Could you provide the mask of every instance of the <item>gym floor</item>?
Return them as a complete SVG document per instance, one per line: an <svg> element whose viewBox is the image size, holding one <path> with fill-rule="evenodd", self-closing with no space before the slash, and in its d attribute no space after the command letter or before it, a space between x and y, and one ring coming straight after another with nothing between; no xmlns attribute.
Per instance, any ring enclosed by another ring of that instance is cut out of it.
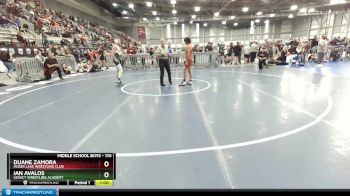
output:
<svg viewBox="0 0 350 196"><path fill-rule="evenodd" d="M0 89L0 166L1 170L0 187L9 187L5 178L6 162L6 152L117 152L117 180L114 188L318 188L350 188L350 127L348 115L350 114L350 76L339 77L335 74L324 74L274 67L258 71L255 66L241 66L243 67L208 69L202 68L194 70L193 86L178 87L182 76L182 70L172 69L174 85L161 88L159 84L159 71L126 71L123 80L126 84L122 89L114 85L114 70L90 74L86 74L68 78L63 81L41 82L19 87L12 86Z"/></svg>

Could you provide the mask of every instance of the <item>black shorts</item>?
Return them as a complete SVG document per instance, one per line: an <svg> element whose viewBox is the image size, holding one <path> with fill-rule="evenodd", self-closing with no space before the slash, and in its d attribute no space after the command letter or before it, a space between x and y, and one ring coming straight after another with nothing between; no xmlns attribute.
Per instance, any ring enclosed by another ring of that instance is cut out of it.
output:
<svg viewBox="0 0 350 196"><path fill-rule="evenodd" d="M121 60L118 58L117 58L113 60L114 64L117 65L121 64Z"/></svg>
<svg viewBox="0 0 350 196"><path fill-rule="evenodd" d="M244 58L250 58L250 54L244 54Z"/></svg>

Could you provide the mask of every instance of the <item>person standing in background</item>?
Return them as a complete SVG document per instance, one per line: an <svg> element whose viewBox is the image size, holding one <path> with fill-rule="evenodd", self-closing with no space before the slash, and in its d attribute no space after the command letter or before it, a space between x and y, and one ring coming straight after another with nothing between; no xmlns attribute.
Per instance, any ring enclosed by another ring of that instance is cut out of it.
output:
<svg viewBox="0 0 350 196"><path fill-rule="evenodd" d="M229 64L233 64L233 58L234 48L233 43L230 43L230 44L227 55L228 57L227 61Z"/></svg>
<svg viewBox="0 0 350 196"><path fill-rule="evenodd" d="M150 48L148 52L151 57L154 55L154 51L153 48Z"/></svg>
<svg viewBox="0 0 350 196"><path fill-rule="evenodd" d="M234 64L236 65L238 65L236 64L241 65L241 58L242 52L242 48L239 42L237 42L236 47L235 45L233 49L234 57Z"/></svg>
<svg viewBox="0 0 350 196"><path fill-rule="evenodd" d="M99 49L98 52L98 56L101 63L101 66L100 66L102 69L104 66L107 71L109 68L107 65L107 61L106 57L105 52L103 49Z"/></svg>
<svg viewBox="0 0 350 196"><path fill-rule="evenodd" d="M168 41L168 45L169 59L169 63L174 63L175 61L175 59L170 57L173 55L171 54L176 53L174 49L172 48L171 43L172 42Z"/></svg>
<svg viewBox="0 0 350 196"><path fill-rule="evenodd" d="M247 44L243 46L244 55L245 61L246 64L252 63L250 61L251 58L250 57L250 50L251 52L250 46L251 45Z"/></svg>
<svg viewBox="0 0 350 196"><path fill-rule="evenodd" d="M208 42L204 49L204 52L212 52L213 50L213 46L211 42Z"/></svg>
<svg viewBox="0 0 350 196"><path fill-rule="evenodd" d="M168 45L168 52L171 56L172 52L173 54L174 52L171 46L171 42L169 40Z"/></svg>
<svg viewBox="0 0 350 196"><path fill-rule="evenodd" d="M21 23L19 18L17 17L15 21L17 29L17 30L21 30Z"/></svg>
<svg viewBox="0 0 350 196"><path fill-rule="evenodd" d="M225 45L223 44L219 44L219 48L220 60L220 64L223 64L224 63L225 49Z"/></svg>
<svg viewBox="0 0 350 196"><path fill-rule="evenodd" d="M324 59L325 55L327 52L327 36L325 35L324 34L318 43L317 54L318 58L317 59L317 64L320 65L321 65Z"/></svg>
<svg viewBox="0 0 350 196"><path fill-rule="evenodd" d="M208 44L205 48L205 52L209 52L209 53L213 52L213 43L209 42L208 43ZM209 62L212 62L213 56L212 58L212 54L210 54L209 57ZM194 58L193 63L196 63L195 55Z"/></svg>
<svg viewBox="0 0 350 196"><path fill-rule="evenodd" d="M314 36L313 40L312 38L311 41L311 47L310 45L311 48L309 49L313 49L313 48L318 46L318 40L317 36Z"/></svg>
<svg viewBox="0 0 350 196"><path fill-rule="evenodd" d="M257 43L256 42L252 42L250 46L251 49L250 54L250 59L251 57L250 62L252 63L256 62L255 61L258 50L258 46L259 47Z"/></svg>
<svg viewBox="0 0 350 196"><path fill-rule="evenodd" d="M41 63L39 64L43 64L44 62L44 56L43 58L42 51L40 50L38 50L36 54L35 59L39 62Z"/></svg>
<svg viewBox="0 0 350 196"><path fill-rule="evenodd" d="M154 49L151 47L148 52L152 61L152 65L154 65L155 60L154 57Z"/></svg>
<svg viewBox="0 0 350 196"><path fill-rule="evenodd" d="M166 69L168 75L168 79L171 86L172 83L171 74L169 60L169 47L165 47L165 41L163 40L161 40L161 46L157 49L156 53L159 59L160 77L160 84L162 87L165 86L164 81L164 69Z"/></svg>

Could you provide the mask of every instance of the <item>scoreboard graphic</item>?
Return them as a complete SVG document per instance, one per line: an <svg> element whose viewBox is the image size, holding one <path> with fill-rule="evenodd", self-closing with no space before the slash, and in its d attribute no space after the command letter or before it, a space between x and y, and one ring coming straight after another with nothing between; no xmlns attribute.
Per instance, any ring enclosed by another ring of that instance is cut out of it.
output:
<svg viewBox="0 0 350 196"><path fill-rule="evenodd" d="M55 154L51 153L47 154L9 153L7 156L7 178L11 185L24 186L42 186L46 185L55 186L112 186L115 181L116 172L115 155L114 153L57 153Z"/></svg>

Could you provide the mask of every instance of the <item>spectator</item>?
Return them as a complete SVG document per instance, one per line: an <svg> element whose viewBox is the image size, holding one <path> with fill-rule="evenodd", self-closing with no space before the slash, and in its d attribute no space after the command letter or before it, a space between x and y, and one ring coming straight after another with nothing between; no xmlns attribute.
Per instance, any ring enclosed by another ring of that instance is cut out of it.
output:
<svg viewBox="0 0 350 196"><path fill-rule="evenodd" d="M65 56L64 51L62 47L57 47L56 52L56 56Z"/></svg>
<svg viewBox="0 0 350 196"><path fill-rule="evenodd" d="M208 42L207 46L205 48L205 52L212 52L213 50L212 43L210 42Z"/></svg>
<svg viewBox="0 0 350 196"><path fill-rule="evenodd" d="M46 33L42 33L42 42L45 48L46 47L49 45L48 39Z"/></svg>
<svg viewBox="0 0 350 196"><path fill-rule="evenodd" d="M89 70L87 68L86 63L84 63L83 59L79 59L79 63L77 63L76 67L76 71L80 73L84 72L88 72Z"/></svg>
<svg viewBox="0 0 350 196"><path fill-rule="evenodd" d="M0 27L3 28L8 28L9 27L9 23L8 18L7 20L4 16L0 16Z"/></svg>
<svg viewBox="0 0 350 196"><path fill-rule="evenodd" d="M246 64L251 63L250 60L251 60L250 55L250 53L251 49L249 44L247 44L243 47L245 62Z"/></svg>
<svg viewBox="0 0 350 196"><path fill-rule="evenodd" d="M151 55L149 56L152 56L154 55L154 51L153 48L150 48L149 52L147 52Z"/></svg>
<svg viewBox="0 0 350 196"><path fill-rule="evenodd" d="M17 39L20 43L25 45L27 47L28 46L28 42L24 37L22 32L20 31L18 31L17 34Z"/></svg>
<svg viewBox="0 0 350 196"><path fill-rule="evenodd" d="M57 51L58 47L56 46L54 46L50 45L49 47L51 52L55 55L53 56L57 56Z"/></svg>
<svg viewBox="0 0 350 196"><path fill-rule="evenodd" d="M300 43L299 43L296 49L297 61L297 65L299 65L303 66L304 64L304 49L302 44Z"/></svg>
<svg viewBox="0 0 350 196"><path fill-rule="evenodd" d="M105 51L101 49L99 50L98 50L97 54L98 58L100 61L102 65L99 67L102 67L100 68L105 67L106 70L109 69L107 65L107 61Z"/></svg>
<svg viewBox="0 0 350 196"><path fill-rule="evenodd" d="M171 43L169 40L168 45L168 52L170 55L174 53L174 50L171 45Z"/></svg>
<svg viewBox="0 0 350 196"><path fill-rule="evenodd" d="M12 60L12 57L9 52L8 49L4 48L1 48L0 51L0 59L3 63L7 69L8 70L7 75L10 78L12 78L12 73L14 69L15 66Z"/></svg>
<svg viewBox="0 0 350 196"><path fill-rule="evenodd" d="M279 45L278 47L279 49L277 49L281 52L279 53L277 53L276 57L277 65L285 65L289 64L287 62L287 58L288 50L287 46L285 46ZM283 49L280 49L281 47Z"/></svg>
<svg viewBox="0 0 350 196"><path fill-rule="evenodd" d="M234 64L237 65L237 64L241 65L241 58L242 52L242 48L239 42L236 42L238 43L234 46L233 50L234 56Z"/></svg>
<svg viewBox="0 0 350 196"><path fill-rule="evenodd" d="M252 58L250 59L251 63L254 63L257 55L258 48L258 44L256 42L252 42L250 46L251 46L250 57Z"/></svg>
<svg viewBox="0 0 350 196"><path fill-rule="evenodd" d="M323 61L326 53L327 53L327 40L326 42L327 36L325 35L323 35L321 40L319 41L317 50L317 54L318 58L317 63L318 65L322 64Z"/></svg>
<svg viewBox="0 0 350 196"><path fill-rule="evenodd" d="M202 46L200 46L198 50L198 52L203 52L204 51L204 47Z"/></svg>
<svg viewBox="0 0 350 196"><path fill-rule="evenodd" d="M28 32L29 30L29 28L28 24L23 24L23 28L24 32Z"/></svg>
<svg viewBox="0 0 350 196"><path fill-rule="evenodd" d="M36 54L35 59L37 59L42 65L44 62L44 58L42 54L42 51L40 50L38 50Z"/></svg>
<svg viewBox="0 0 350 196"><path fill-rule="evenodd" d="M127 51L127 54L136 54L136 50L137 51L135 47L133 47L130 43Z"/></svg>
<svg viewBox="0 0 350 196"><path fill-rule="evenodd" d="M259 70L263 69L263 65L268 65L266 64L268 57L269 59L269 54L267 49L266 46L262 46L257 56L259 60Z"/></svg>
<svg viewBox="0 0 350 196"><path fill-rule="evenodd" d="M19 29L20 31L21 25L19 18L17 17L15 21L18 31Z"/></svg>
<svg viewBox="0 0 350 196"><path fill-rule="evenodd" d="M317 42L318 39L316 35L311 41L311 49L313 49L313 48L318 46L318 40Z"/></svg>
<svg viewBox="0 0 350 196"><path fill-rule="evenodd" d="M68 65L64 64L62 66L62 71L67 75L71 74L72 70L72 67Z"/></svg>
<svg viewBox="0 0 350 196"><path fill-rule="evenodd" d="M222 65L224 61L225 51L225 45L223 44L219 44L219 50L220 58L220 62Z"/></svg>
<svg viewBox="0 0 350 196"><path fill-rule="evenodd" d="M79 63L80 61L80 52L78 50L80 49L77 48L72 51L72 55L74 56L76 63Z"/></svg>
<svg viewBox="0 0 350 196"><path fill-rule="evenodd" d="M61 47L65 46L65 40L63 39L62 38L60 42L61 46Z"/></svg>
<svg viewBox="0 0 350 196"><path fill-rule="evenodd" d="M230 47L229 47L227 55L227 59L226 62L228 63L232 63L232 60L234 52L234 48L233 43L230 43Z"/></svg>
<svg viewBox="0 0 350 196"><path fill-rule="evenodd" d="M196 44L195 44L192 50L194 52L198 52L198 46L200 45Z"/></svg>
<svg viewBox="0 0 350 196"><path fill-rule="evenodd" d="M48 58L45 60L44 65L44 72L45 78L46 80L50 80L53 72L56 71L57 71L60 79L63 80L63 79L60 67L58 63L58 62L54 56L54 53L50 52L49 51Z"/></svg>

